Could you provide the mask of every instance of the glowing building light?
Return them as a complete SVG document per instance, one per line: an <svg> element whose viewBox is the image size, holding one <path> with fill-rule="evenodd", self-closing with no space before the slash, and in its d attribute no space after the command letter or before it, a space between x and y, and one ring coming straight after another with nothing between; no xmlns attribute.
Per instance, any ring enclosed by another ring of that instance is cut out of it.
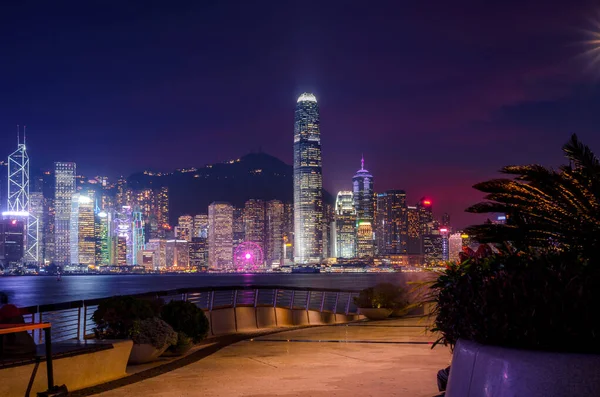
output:
<svg viewBox="0 0 600 397"><path fill-rule="evenodd" d="M297 101L298 103L301 102L307 101L310 102L317 102L316 98L313 94L309 93L304 93L300 95Z"/></svg>
<svg viewBox="0 0 600 397"><path fill-rule="evenodd" d="M426 200L422 203L424 203L424 205L431 205L431 201L430 200Z"/></svg>
<svg viewBox="0 0 600 397"><path fill-rule="evenodd" d="M250 253L246 253L245 256L245 257L248 261L252 256Z"/></svg>
<svg viewBox="0 0 600 397"><path fill-rule="evenodd" d="M29 216L29 212L25 211L6 211L2 213L3 216L12 217L27 217Z"/></svg>

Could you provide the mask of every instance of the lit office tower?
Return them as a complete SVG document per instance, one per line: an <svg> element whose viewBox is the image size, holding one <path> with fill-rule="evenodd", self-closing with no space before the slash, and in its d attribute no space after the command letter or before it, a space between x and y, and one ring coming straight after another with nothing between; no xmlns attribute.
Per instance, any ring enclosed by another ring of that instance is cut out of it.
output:
<svg viewBox="0 0 600 397"><path fill-rule="evenodd" d="M332 228L335 216L335 205L324 201L323 206L323 215L322 221L323 229L323 237L322 241L323 249L323 257L330 258L335 256L332 247Z"/></svg>
<svg viewBox="0 0 600 397"><path fill-rule="evenodd" d="M30 219L29 224L35 228L35 225L32 224L32 217L37 220L37 250L35 247L31 247L31 241L28 241L28 248L34 248L30 259L33 259L33 256L37 254L39 263L43 263L45 247L44 246L44 212L45 202L43 194L40 190L35 192L31 192L29 198L29 211ZM31 234L31 230L27 232Z"/></svg>
<svg viewBox="0 0 600 397"><path fill-rule="evenodd" d="M365 221L373 223L374 219L374 210L375 206L374 201L373 176L364 167L364 157L361 160L361 169L357 171L352 180L353 182L354 205L357 213L357 218L361 221Z"/></svg>
<svg viewBox="0 0 600 397"><path fill-rule="evenodd" d="M209 223L209 267L221 270L233 267L233 208L229 203L221 202L214 202L209 205L208 211Z"/></svg>
<svg viewBox="0 0 600 397"><path fill-rule="evenodd" d="M444 255L443 251L444 247L444 238L439 230L433 229L430 233L422 235L423 247L423 259L424 263L430 266L437 266L441 264L444 259Z"/></svg>
<svg viewBox="0 0 600 397"><path fill-rule="evenodd" d="M293 246L294 240L294 207L293 203L284 203L284 223L283 228L284 250L284 261L287 261L289 263L293 263L294 255L294 250Z"/></svg>
<svg viewBox="0 0 600 397"><path fill-rule="evenodd" d="M407 246L408 254L422 254L422 236L420 223L419 219L419 209L415 206L407 206L407 227L408 241Z"/></svg>
<svg viewBox="0 0 600 397"><path fill-rule="evenodd" d="M165 231L169 229L169 192L168 187L161 187L156 194L156 202L157 220L159 227L159 233L161 236L165 234Z"/></svg>
<svg viewBox="0 0 600 397"><path fill-rule="evenodd" d="M127 189L127 183L125 178L124 177L120 177L117 182L116 187L116 196L115 203L118 209L129 204L126 197L127 193L126 191Z"/></svg>
<svg viewBox="0 0 600 397"><path fill-rule="evenodd" d="M178 224L176 227L175 232L176 238L180 240L191 241L193 230L193 217L189 215L183 215L178 218Z"/></svg>
<svg viewBox="0 0 600 397"><path fill-rule="evenodd" d="M154 270L158 270L161 271L166 269L166 239L150 239L146 246L146 250L153 252L153 264Z"/></svg>
<svg viewBox="0 0 600 397"><path fill-rule="evenodd" d="M304 93L298 98L295 112L294 135L294 173L293 177L294 189L294 262L302 264L319 263L323 257L322 236L322 222L323 210L322 187L322 165L319 120L319 109L315 95L308 93Z"/></svg>
<svg viewBox="0 0 600 397"><path fill-rule="evenodd" d="M193 237L191 242L188 244L189 250L189 257L190 267L200 270L208 265L207 257L208 259L207 246L207 238L203 237Z"/></svg>
<svg viewBox="0 0 600 397"><path fill-rule="evenodd" d="M442 238L441 243L442 261L448 262L449 258L449 229L445 227L443 227L439 229L439 231Z"/></svg>
<svg viewBox="0 0 600 397"><path fill-rule="evenodd" d="M133 245L134 241L133 234L133 213L130 206L122 206L120 210L115 213L114 226L116 237L116 245L117 251L115 256L117 259L117 265L121 266L126 265L132 266L134 262L134 250ZM123 255L125 258L123 261Z"/></svg>
<svg viewBox="0 0 600 397"><path fill-rule="evenodd" d="M94 203L92 198L85 194L75 193L72 198L70 226L70 263L78 265L94 265L96 256Z"/></svg>
<svg viewBox="0 0 600 397"><path fill-rule="evenodd" d="M11 217L5 216L4 219L0 219L0 265L4 267L4 268L17 265L21 262L24 255L24 222L22 217Z"/></svg>
<svg viewBox="0 0 600 397"><path fill-rule="evenodd" d="M408 210L406 204L406 193L402 190L390 190L377 195L377 223L376 236L378 253L381 255L400 254L404 254L408 253Z"/></svg>
<svg viewBox="0 0 600 397"><path fill-rule="evenodd" d="M189 267L189 252L188 241L184 240L179 240L175 239L173 240L167 240L165 245L166 261L166 265L167 269L178 270L187 270Z"/></svg>
<svg viewBox="0 0 600 397"><path fill-rule="evenodd" d="M265 202L261 200L249 199L245 204L243 213L245 241L251 241L257 243L262 249L264 254L266 254L265 245Z"/></svg>
<svg viewBox="0 0 600 397"><path fill-rule="evenodd" d="M352 191L341 191L337 193L335 209L335 244L336 252L333 254L337 257L346 258L354 258L356 255L356 223L357 219L353 195Z"/></svg>
<svg viewBox="0 0 600 397"><path fill-rule="evenodd" d="M95 259L96 265L106 266L110 264L110 222L109 213L100 210L95 216Z"/></svg>
<svg viewBox="0 0 600 397"><path fill-rule="evenodd" d="M448 253L449 258L448 259L453 262L459 262L459 254L462 252L463 240L461 233L454 233L449 235L448 240L448 247L449 255Z"/></svg>
<svg viewBox="0 0 600 397"><path fill-rule="evenodd" d="M283 264L283 244L284 206L282 202L278 200L271 200L266 203L266 245L265 254L267 266L279 265Z"/></svg>
<svg viewBox="0 0 600 397"><path fill-rule="evenodd" d="M71 162L55 162L55 196L54 200L55 220L54 224L55 246L55 263L58 265L66 265L70 263L70 222L72 198L75 193L76 185L75 187L76 164Z"/></svg>
<svg viewBox="0 0 600 397"><path fill-rule="evenodd" d="M133 211L132 214L132 260L134 265L142 265L138 262L138 258L141 259L140 253L144 250L145 240L145 227L142 212L138 211Z"/></svg>
<svg viewBox="0 0 600 397"><path fill-rule="evenodd" d="M417 205L418 213L419 211L419 216L420 230L422 235L428 234L432 232L433 228L433 221L432 204L430 199L426 198L422 198Z"/></svg>
<svg viewBox="0 0 600 397"><path fill-rule="evenodd" d="M357 230L357 252L356 256L359 258L366 258L374 256L373 233L373 229L371 223L367 221L363 221L359 220Z"/></svg>
<svg viewBox="0 0 600 397"><path fill-rule="evenodd" d="M234 250L242 243L245 241L245 236L244 213L244 208L238 208L234 207L233 210L232 239L233 249Z"/></svg>
<svg viewBox="0 0 600 397"><path fill-rule="evenodd" d="M194 216L193 237L201 237L205 239L208 237L208 214L199 214Z"/></svg>

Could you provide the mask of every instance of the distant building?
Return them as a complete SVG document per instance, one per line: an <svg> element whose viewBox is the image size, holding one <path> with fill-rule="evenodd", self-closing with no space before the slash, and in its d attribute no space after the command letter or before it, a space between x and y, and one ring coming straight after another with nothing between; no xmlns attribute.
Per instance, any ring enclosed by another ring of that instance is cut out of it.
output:
<svg viewBox="0 0 600 397"><path fill-rule="evenodd" d="M453 233L448 236L449 257L449 261L455 262L459 262L459 255L462 251L463 244L462 233Z"/></svg>
<svg viewBox="0 0 600 397"><path fill-rule="evenodd" d="M150 239L146 246L146 250L153 251L153 262L154 270L165 270L167 265L166 258L166 239Z"/></svg>
<svg viewBox="0 0 600 397"><path fill-rule="evenodd" d="M189 253L188 242L185 240L178 240L166 240L166 266L168 270L185 270L189 269Z"/></svg>
<svg viewBox="0 0 600 397"><path fill-rule="evenodd" d="M407 246L408 254L415 255L422 254L422 235L420 222L419 209L415 206L407 206L407 227L408 241Z"/></svg>
<svg viewBox="0 0 600 397"><path fill-rule="evenodd" d="M159 237L164 238L166 234L170 229L169 222L169 192L168 187L161 187L156 193L156 213L158 228Z"/></svg>
<svg viewBox="0 0 600 397"><path fill-rule="evenodd" d="M208 267L208 249L207 238L201 237L193 237L191 242L188 244L189 249L189 257L190 267L198 269L199 268Z"/></svg>
<svg viewBox="0 0 600 397"><path fill-rule="evenodd" d="M378 255L408 254L408 211L406 203L406 193L402 190L390 190L377 195L377 221L376 238Z"/></svg>
<svg viewBox="0 0 600 397"><path fill-rule="evenodd" d="M137 264L144 267L146 271L153 271L154 269L154 252L150 250L145 250L145 249L138 252Z"/></svg>
<svg viewBox="0 0 600 397"><path fill-rule="evenodd" d="M207 239L208 237L208 214L198 214L194 216L194 220L193 237L201 237Z"/></svg>
<svg viewBox="0 0 600 397"><path fill-rule="evenodd" d="M266 243L265 254L267 266L279 265L283 264L284 257L283 253L284 249L284 204L278 200L271 200L266 203Z"/></svg>
<svg viewBox="0 0 600 397"><path fill-rule="evenodd" d="M245 204L243 213L244 229L244 241L250 241L259 245L263 251L264 254L265 250L265 240L266 236L265 229L265 202L261 200L249 199Z"/></svg>
<svg viewBox="0 0 600 397"><path fill-rule="evenodd" d="M23 219L8 218L0 220L0 264L4 268L20 264L24 255L25 243L24 237L25 229L25 225Z"/></svg>
<svg viewBox="0 0 600 397"><path fill-rule="evenodd" d="M176 238L180 240L191 241L193 230L193 217L189 215L183 215L178 218L178 223L175 229L175 234Z"/></svg>
<svg viewBox="0 0 600 397"><path fill-rule="evenodd" d="M100 211L95 216L95 259L96 265L106 266L110 264L110 247L111 243L110 239L111 233L111 221L109 213L105 211Z"/></svg>
<svg viewBox="0 0 600 397"><path fill-rule="evenodd" d="M439 229L440 234L442 237L442 261L445 262L449 261L449 238L450 232L448 228L447 227L443 227Z"/></svg>
<svg viewBox="0 0 600 397"><path fill-rule="evenodd" d="M444 259L443 248L443 237L438 230L433 230L431 233L423 235L423 253L425 265L434 266L440 265Z"/></svg>
<svg viewBox="0 0 600 397"><path fill-rule="evenodd" d="M71 255L70 242L70 222L71 216L72 198L75 193L75 183L76 167L75 163L69 162L55 162L55 190L54 207L55 211L54 232L54 255L55 263L59 265L65 265L70 264Z"/></svg>
<svg viewBox="0 0 600 397"><path fill-rule="evenodd" d="M94 203L92 198L85 194L81 193L77 193L72 196L71 205L70 234L70 264L77 265L93 266L96 262L96 249Z"/></svg>
<svg viewBox="0 0 600 397"><path fill-rule="evenodd" d="M322 174L322 165L319 121L319 109L315 95L308 93L303 93L297 100L294 122L294 174L293 178L294 200L294 261L299 264L320 263L323 257L323 227L322 223L323 209Z"/></svg>
<svg viewBox="0 0 600 397"><path fill-rule="evenodd" d="M290 264L293 263L294 257L294 207L293 203L284 203L284 218L283 229L284 251L284 261Z"/></svg>
<svg viewBox="0 0 600 397"><path fill-rule="evenodd" d="M373 231L372 224L367 221L363 221L359 220L357 230L357 258L369 258L374 256L373 235Z"/></svg>
<svg viewBox="0 0 600 397"><path fill-rule="evenodd" d="M233 267L233 208L229 203L221 202L213 202L209 207L208 211L209 223L209 235L208 239L209 247L209 267L221 270Z"/></svg>
<svg viewBox="0 0 600 397"><path fill-rule="evenodd" d="M145 242L145 227L142 213L136 210L132 212L132 242L131 246L132 248L133 264L136 265L138 264L137 260L139 256L138 253L144 250Z"/></svg>
<svg viewBox="0 0 600 397"><path fill-rule="evenodd" d="M450 216L448 213L444 213L442 216L440 226L448 228L450 228Z"/></svg>
<svg viewBox="0 0 600 397"><path fill-rule="evenodd" d="M335 215L335 245L336 249L334 254L336 257L349 259L356 257L357 233L356 227L357 217L354 201L353 193L350 191L339 191L336 198Z"/></svg>
<svg viewBox="0 0 600 397"><path fill-rule="evenodd" d="M354 204L357 214L357 220L369 222L373 225L374 219L374 210L375 206L373 176L364 167L364 157L361 160L361 169L358 170L352 179L353 183L353 192Z"/></svg>

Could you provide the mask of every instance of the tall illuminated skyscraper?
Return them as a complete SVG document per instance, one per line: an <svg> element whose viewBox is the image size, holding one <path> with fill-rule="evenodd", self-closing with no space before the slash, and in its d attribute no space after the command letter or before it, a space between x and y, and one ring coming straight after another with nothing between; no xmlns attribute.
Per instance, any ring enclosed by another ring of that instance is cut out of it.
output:
<svg viewBox="0 0 600 397"><path fill-rule="evenodd" d="M406 193L402 190L390 190L377 195L377 221L376 236L378 255L403 254L408 253L408 222L406 200Z"/></svg>
<svg viewBox="0 0 600 397"><path fill-rule="evenodd" d="M294 136L294 256L295 262L300 264L319 263L323 255L323 234L322 219L323 215L322 180L322 164L319 119L319 109L316 98L312 93L304 93L298 98L295 113Z"/></svg>
<svg viewBox="0 0 600 397"><path fill-rule="evenodd" d="M110 214L104 211L100 211L95 216L95 248L96 260L95 258L96 265L106 266L110 264L110 238L111 234L110 225Z"/></svg>
<svg viewBox="0 0 600 397"><path fill-rule="evenodd" d="M266 253L265 248L265 203L263 200L249 199L245 204L243 213L244 231L244 241L251 241L256 243L260 246L264 253Z"/></svg>
<svg viewBox="0 0 600 397"><path fill-rule="evenodd" d="M374 221L375 197L373 187L373 176L364 167L364 157L361 160L361 168L357 171L352 180L353 184L353 194L354 204L357 215L357 257L373 256L374 252L374 244L373 237ZM367 232L367 223L370 228L371 234L370 240Z"/></svg>
<svg viewBox="0 0 600 397"><path fill-rule="evenodd" d="M93 199L84 194L77 193L72 196L72 201L70 227L70 263L78 265L94 265L96 257L96 245L94 207Z"/></svg>
<svg viewBox="0 0 600 397"><path fill-rule="evenodd" d="M356 230L356 210L354 206L354 202L353 193L350 191L340 191L337 195L335 209L335 223L336 249L335 256L343 258L354 258L356 255L356 243L357 237Z"/></svg>
<svg viewBox="0 0 600 397"><path fill-rule="evenodd" d="M193 225L194 221L192 216L188 215L183 215L178 218L178 224L175 231L176 238L180 240L191 241L192 236L193 232Z"/></svg>
<svg viewBox="0 0 600 397"><path fill-rule="evenodd" d="M283 264L283 260L284 242L283 237L284 215L284 204L278 200L271 200L266 203L266 240L265 255L268 267L275 265L279 265Z"/></svg>
<svg viewBox="0 0 600 397"><path fill-rule="evenodd" d="M422 254L422 236L420 223L419 210L417 206L407 206L407 220L408 242L407 246L408 254Z"/></svg>
<svg viewBox="0 0 600 397"><path fill-rule="evenodd" d="M75 188L76 164L71 162L55 162L55 197L54 201L55 215L55 220L54 224L55 230L55 263L58 265L66 265L70 263L70 222L72 198L75 193Z"/></svg>
<svg viewBox="0 0 600 397"><path fill-rule="evenodd" d="M194 216L193 229L193 234L192 238L196 237L200 237L206 239L207 239L208 235L208 214L198 214Z"/></svg>
<svg viewBox="0 0 600 397"><path fill-rule="evenodd" d="M221 202L212 202L208 208L209 226L209 234L208 238L209 244L209 267L221 270L233 267L233 208L229 203Z"/></svg>

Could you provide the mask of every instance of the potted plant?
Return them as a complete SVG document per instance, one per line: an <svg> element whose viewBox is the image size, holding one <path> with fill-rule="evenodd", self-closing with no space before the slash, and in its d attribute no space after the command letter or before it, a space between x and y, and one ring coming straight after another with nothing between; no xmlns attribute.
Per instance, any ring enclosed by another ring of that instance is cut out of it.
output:
<svg viewBox="0 0 600 397"><path fill-rule="evenodd" d="M355 305L359 308L359 312L370 320L382 320L390 316L395 310L406 306L404 299L404 292L401 288L390 283L380 283L373 287L366 288L359 293L359 296L354 298Z"/></svg>
<svg viewBox="0 0 600 397"><path fill-rule="evenodd" d="M158 315L158 305L146 300L141 299L130 296L115 296L100 302L97 309L92 315L92 319L95 323L94 333L97 339L128 339L130 335L130 331L135 321L150 318Z"/></svg>
<svg viewBox="0 0 600 397"><path fill-rule="evenodd" d="M493 249L479 250L480 255L463 255L461 263L450 263L431 286L435 304L435 330L441 334L439 343L448 344L454 349L446 393L447 397L467 397L484 395L546 397L573 395L600 395L600 326L596 320L600 296L600 161L574 135L563 149L570 163L555 171L536 165L503 168L504 173L516 175L516 179L500 179L478 184L476 188L488 194L485 202L471 207L468 211L480 213L505 213L507 220L506 224L495 225L490 222L467 229L467 233Z"/></svg>
<svg viewBox="0 0 600 397"><path fill-rule="evenodd" d="M130 336L134 343L129 360L129 364L140 364L150 362L155 360L171 346L177 344L177 334L170 325L156 317L135 321L130 331Z"/></svg>
<svg viewBox="0 0 600 397"><path fill-rule="evenodd" d="M194 344L199 342L207 336L209 329L209 323L204 311L191 302L179 301L172 301L162 307L161 314L161 318L169 324L179 335L178 344L169 348L167 353L171 355L181 355L188 351Z"/></svg>

